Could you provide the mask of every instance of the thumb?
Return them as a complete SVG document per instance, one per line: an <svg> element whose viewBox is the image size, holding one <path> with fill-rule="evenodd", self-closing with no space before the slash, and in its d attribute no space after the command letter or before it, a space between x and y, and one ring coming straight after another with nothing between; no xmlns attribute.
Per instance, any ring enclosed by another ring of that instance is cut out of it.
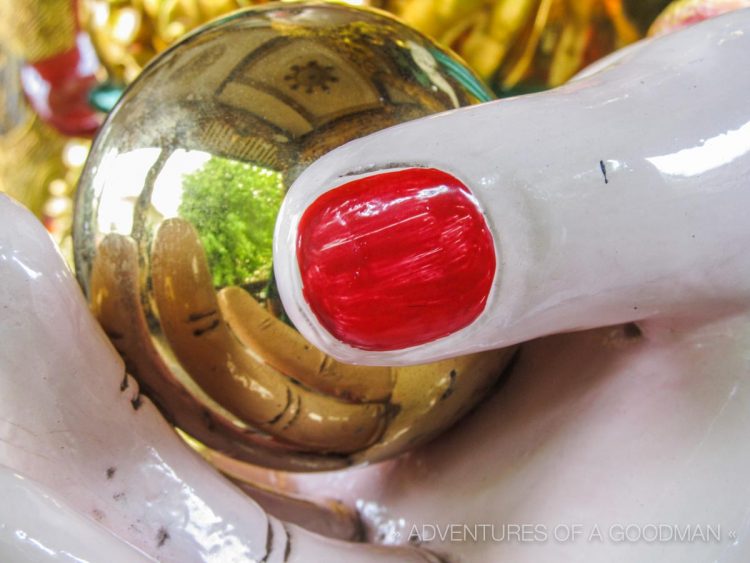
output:
<svg viewBox="0 0 750 563"><path fill-rule="evenodd" d="M422 362L507 345L547 334L665 316L713 314L719 305L730 309L750 298L750 224L746 219L750 196L750 112L746 103L750 74L736 71L750 55L750 10L743 10L658 39L621 58L616 65L552 91L462 109L394 127L343 146L311 165L290 188L277 223L274 262L281 296L291 320L309 340L337 358L352 363L400 364Z"/></svg>

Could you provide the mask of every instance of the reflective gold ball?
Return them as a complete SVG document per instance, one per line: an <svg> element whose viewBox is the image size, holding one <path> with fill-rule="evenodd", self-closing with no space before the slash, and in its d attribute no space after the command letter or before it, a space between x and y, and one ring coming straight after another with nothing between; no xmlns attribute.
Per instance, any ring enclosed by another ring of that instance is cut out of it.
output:
<svg viewBox="0 0 750 563"><path fill-rule="evenodd" d="M486 89L463 64L416 32L381 13L332 4L277 4L233 14L193 33L155 60L129 88L96 139L80 182L74 230L76 271L94 312L141 387L171 422L204 445L239 460L289 470L329 469L390 457L433 437L473 406L498 377L510 354L506 349L408 368L361 367L341 364L311 346L288 322L276 292L272 269L272 232L284 192L303 169L317 157L350 140L398 123L490 98Z"/></svg>

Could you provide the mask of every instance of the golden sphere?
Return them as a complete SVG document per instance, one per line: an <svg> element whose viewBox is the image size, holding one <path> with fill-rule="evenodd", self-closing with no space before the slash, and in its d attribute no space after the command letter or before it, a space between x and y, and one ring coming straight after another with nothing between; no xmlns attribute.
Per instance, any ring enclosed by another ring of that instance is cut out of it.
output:
<svg viewBox="0 0 750 563"><path fill-rule="evenodd" d="M108 119L93 146L79 185L74 233L77 274L96 316L144 391L176 426L206 446L236 459L281 469L300 470L328 469L387 458L434 437L472 407L497 378L510 355L509 351L488 352L405 369L342 365L311 346L287 323L272 280L272 230L285 190L308 164L324 153L352 139L404 121L489 99L488 91L461 62L413 30L378 12L330 4L276 4L232 14L195 32L155 59L129 88Z"/></svg>

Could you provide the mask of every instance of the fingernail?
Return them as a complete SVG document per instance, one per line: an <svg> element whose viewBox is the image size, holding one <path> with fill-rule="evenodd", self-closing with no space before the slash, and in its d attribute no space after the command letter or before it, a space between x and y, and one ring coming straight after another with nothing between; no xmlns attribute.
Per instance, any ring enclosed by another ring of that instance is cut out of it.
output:
<svg viewBox="0 0 750 563"><path fill-rule="evenodd" d="M429 168L412 168L372 175L346 183L322 195L307 208L298 225L297 254L304 298L321 325L338 340L357 348L376 351L396 350L420 345L451 334L471 324L484 310L495 277L496 259L492 235L473 195L461 181L446 172Z"/></svg>

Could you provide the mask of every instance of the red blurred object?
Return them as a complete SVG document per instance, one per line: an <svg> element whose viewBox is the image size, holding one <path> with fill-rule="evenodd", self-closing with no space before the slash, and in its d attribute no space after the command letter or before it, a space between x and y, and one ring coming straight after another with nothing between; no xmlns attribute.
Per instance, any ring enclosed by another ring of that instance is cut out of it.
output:
<svg viewBox="0 0 750 563"><path fill-rule="evenodd" d="M485 219L469 189L458 178L436 169L413 168L377 174L349 182L322 195L304 212L299 224L297 255L305 298L323 327L340 340L358 348L370 350L393 350L419 345L460 330L475 320L484 310L495 274L496 262L493 239Z"/></svg>
<svg viewBox="0 0 750 563"><path fill-rule="evenodd" d="M102 122L103 116L90 106L88 99L90 91L98 84L95 74L99 67L99 61L89 38L84 32L79 32L76 37L76 44L72 49L43 60L25 64L21 71L21 80L25 94L35 112L45 121L67 136L91 137L95 134Z"/></svg>
<svg viewBox="0 0 750 563"><path fill-rule="evenodd" d="M652 24L648 32L648 36L658 36L673 32L716 16L736 10L750 7L750 0L676 0L667 6Z"/></svg>

